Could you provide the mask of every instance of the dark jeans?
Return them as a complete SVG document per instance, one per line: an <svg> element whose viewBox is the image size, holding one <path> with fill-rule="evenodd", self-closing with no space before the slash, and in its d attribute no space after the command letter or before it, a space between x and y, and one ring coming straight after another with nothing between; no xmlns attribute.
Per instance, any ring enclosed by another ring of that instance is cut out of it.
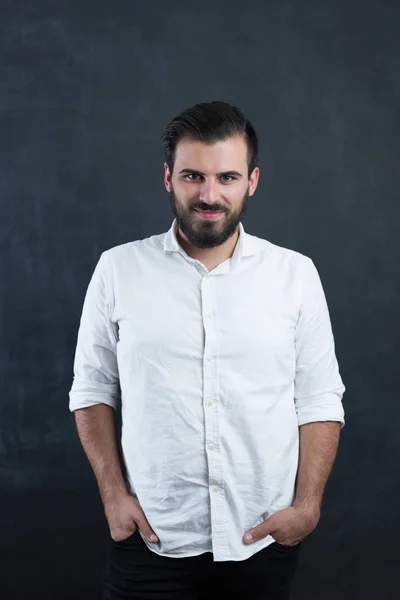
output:
<svg viewBox="0 0 400 600"><path fill-rule="evenodd" d="M106 569L104 575L102 600L120 600L124 599L149 600L219 600L223 597L257 600L289 600L290 587L296 571L301 543L292 547L274 543L244 561L213 562L213 555L208 552L197 556L182 558L160 556L148 549L137 530L134 534L121 542L111 541Z"/></svg>

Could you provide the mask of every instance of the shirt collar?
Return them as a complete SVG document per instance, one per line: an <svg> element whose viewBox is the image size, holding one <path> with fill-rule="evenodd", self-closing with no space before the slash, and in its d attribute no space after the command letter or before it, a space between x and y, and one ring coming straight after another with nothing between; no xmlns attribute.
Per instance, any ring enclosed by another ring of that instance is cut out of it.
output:
<svg viewBox="0 0 400 600"><path fill-rule="evenodd" d="M245 232L243 225L240 221L239 224L239 237L233 253L240 258L246 256L252 256L257 254L260 250L260 249L256 242L258 240ZM165 252L182 252L183 248L179 243L176 234L177 221L175 217L172 223L171 227L165 235L163 245Z"/></svg>

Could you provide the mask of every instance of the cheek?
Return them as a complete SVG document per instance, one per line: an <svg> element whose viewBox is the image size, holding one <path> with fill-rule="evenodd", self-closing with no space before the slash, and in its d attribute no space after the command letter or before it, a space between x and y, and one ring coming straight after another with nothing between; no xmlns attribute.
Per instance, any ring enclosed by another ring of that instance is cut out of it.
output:
<svg viewBox="0 0 400 600"><path fill-rule="evenodd" d="M246 193L246 189L240 190L235 190L234 194L232 194L231 204L235 207L236 210L240 208L242 206Z"/></svg>
<svg viewBox="0 0 400 600"><path fill-rule="evenodd" d="M193 202L197 202L200 194L200 190L196 186L188 184L180 185L178 190L179 191L175 190L177 197L179 201L183 206L190 207Z"/></svg>

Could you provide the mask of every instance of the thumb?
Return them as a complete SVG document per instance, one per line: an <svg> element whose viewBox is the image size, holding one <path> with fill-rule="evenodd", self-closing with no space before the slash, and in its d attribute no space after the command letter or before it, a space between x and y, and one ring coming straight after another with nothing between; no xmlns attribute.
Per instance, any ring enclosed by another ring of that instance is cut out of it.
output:
<svg viewBox="0 0 400 600"><path fill-rule="evenodd" d="M132 497L131 499L134 505L134 509L131 513L134 521L148 541L152 543L158 543L159 539L151 527L141 506L139 501L136 497Z"/></svg>
<svg viewBox="0 0 400 600"><path fill-rule="evenodd" d="M150 543L158 543L159 539L149 524L146 518L144 516L138 519L137 523L139 528Z"/></svg>
<svg viewBox="0 0 400 600"><path fill-rule="evenodd" d="M272 533L275 529L272 518L270 517L257 526L246 531L243 537L243 541L247 543L253 543L264 538Z"/></svg>

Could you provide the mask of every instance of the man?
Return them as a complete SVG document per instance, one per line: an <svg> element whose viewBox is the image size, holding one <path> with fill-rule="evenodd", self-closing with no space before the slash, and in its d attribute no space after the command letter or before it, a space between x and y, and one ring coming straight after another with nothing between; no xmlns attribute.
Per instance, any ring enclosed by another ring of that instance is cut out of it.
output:
<svg viewBox="0 0 400 600"><path fill-rule="evenodd" d="M69 409L75 413L80 439L97 479L111 535L111 546L103 585L103 599L140 598L196 599L228 597L273 600L287 599L297 564L301 543L318 525L323 492L334 461L344 417L342 397L345 390L338 368L328 309L318 272L310 258L245 232L241 220L259 181L257 136L251 124L237 108L221 101L196 105L174 118L164 131L165 181L175 218L168 232L103 251L86 292L78 336ZM114 416L120 397L122 416L122 462L119 458Z"/></svg>

